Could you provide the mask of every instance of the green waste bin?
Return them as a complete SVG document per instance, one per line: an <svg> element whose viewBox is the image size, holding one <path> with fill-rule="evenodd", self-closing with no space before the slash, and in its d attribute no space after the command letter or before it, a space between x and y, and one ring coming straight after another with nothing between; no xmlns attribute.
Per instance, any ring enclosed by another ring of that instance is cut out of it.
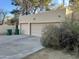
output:
<svg viewBox="0 0 79 59"><path fill-rule="evenodd" d="M19 29L15 29L15 35L19 35Z"/></svg>
<svg viewBox="0 0 79 59"><path fill-rule="evenodd" d="M8 33L6 34L11 35L12 35L12 29L8 29L7 31Z"/></svg>

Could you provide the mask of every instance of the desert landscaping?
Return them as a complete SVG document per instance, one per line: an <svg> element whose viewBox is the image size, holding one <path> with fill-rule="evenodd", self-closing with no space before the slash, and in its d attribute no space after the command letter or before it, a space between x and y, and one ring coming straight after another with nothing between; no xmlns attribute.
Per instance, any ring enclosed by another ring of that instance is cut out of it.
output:
<svg viewBox="0 0 79 59"><path fill-rule="evenodd" d="M60 51L51 49L47 49L45 48L35 53L25 57L22 59L79 59L79 57L77 55L73 56L75 55L70 55L70 54L63 52L65 51Z"/></svg>

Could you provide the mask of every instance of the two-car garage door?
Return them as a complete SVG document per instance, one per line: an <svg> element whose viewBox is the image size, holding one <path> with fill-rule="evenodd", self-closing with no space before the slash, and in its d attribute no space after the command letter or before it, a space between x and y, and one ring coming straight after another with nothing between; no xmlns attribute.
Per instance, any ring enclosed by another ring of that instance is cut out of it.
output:
<svg viewBox="0 0 79 59"><path fill-rule="evenodd" d="M43 28L44 28L46 24L29 24L31 25L27 24L22 24L20 25L21 31L21 33L24 34L29 35L30 34L36 36L41 36Z"/></svg>
<svg viewBox="0 0 79 59"><path fill-rule="evenodd" d="M26 23L20 24L20 26L21 34L30 35L37 36L41 36L42 32L42 31L44 28L46 26L50 24L50 25L54 25L59 26L59 24L62 24L60 22L56 23L50 23L52 22L48 23L32 23L28 24L30 23Z"/></svg>

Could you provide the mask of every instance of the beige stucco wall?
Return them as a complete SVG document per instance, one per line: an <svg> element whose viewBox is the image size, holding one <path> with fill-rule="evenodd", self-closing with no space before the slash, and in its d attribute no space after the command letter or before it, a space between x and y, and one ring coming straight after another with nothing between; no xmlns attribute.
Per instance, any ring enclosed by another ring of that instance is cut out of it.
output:
<svg viewBox="0 0 79 59"><path fill-rule="evenodd" d="M66 19L70 20L68 19L73 20L71 19L75 20L78 20L79 22L79 11L77 10L74 11L70 8L66 8Z"/></svg>
<svg viewBox="0 0 79 59"><path fill-rule="evenodd" d="M73 13L73 16L74 20L78 20L79 22L79 11L77 11Z"/></svg>
<svg viewBox="0 0 79 59"><path fill-rule="evenodd" d="M0 35L4 35L7 34L7 30L10 29L12 29L13 34L15 30L15 26L11 25L9 25L3 24L5 25L0 25Z"/></svg>
<svg viewBox="0 0 79 59"><path fill-rule="evenodd" d="M20 22L19 20L20 26L20 30L22 34L28 34L29 36L29 34L37 36L41 36L43 28L47 25L52 24L57 24L62 22L65 21L65 13L66 13L65 9L60 9L56 10L48 11L46 12L37 14L29 15L25 16L27 15L20 16L19 18Z"/></svg>
<svg viewBox="0 0 79 59"><path fill-rule="evenodd" d="M28 22L34 23L45 22L62 22L65 18L65 11L66 13L65 9L58 9L60 10L55 10L49 11L42 13L31 15L27 15L29 16L24 15L19 17L20 23L27 23L25 22L29 23Z"/></svg>
<svg viewBox="0 0 79 59"><path fill-rule="evenodd" d="M67 7L69 8L66 8L66 19L71 20L72 19L72 15L73 11L72 12L71 8Z"/></svg>

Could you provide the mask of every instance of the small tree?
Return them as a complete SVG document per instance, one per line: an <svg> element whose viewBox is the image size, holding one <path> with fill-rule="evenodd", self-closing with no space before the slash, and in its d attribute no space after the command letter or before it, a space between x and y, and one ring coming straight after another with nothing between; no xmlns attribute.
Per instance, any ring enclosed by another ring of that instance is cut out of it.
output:
<svg viewBox="0 0 79 59"><path fill-rule="evenodd" d="M3 22L1 24L5 23L4 22L4 20L7 14L7 12L2 9L0 9L0 20Z"/></svg>
<svg viewBox="0 0 79 59"><path fill-rule="evenodd" d="M52 0L12 0L12 5L16 6L17 8L19 5L20 8L19 9L22 13L23 14L27 14L25 15L31 14L35 14L38 8L39 8L41 12L43 9L47 9L47 8L49 4Z"/></svg>
<svg viewBox="0 0 79 59"><path fill-rule="evenodd" d="M19 20L19 10L15 9L17 10L10 11L12 12L10 13L14 15L14 18L12 19L16 20L16 29L14 30L18 30Z"/></svg>
<svg viewBox="0 0 79 59"><path fill-rule="evenodd" d="M7 21L5 23L8 25L15 25L16 23L16 22L15 18L11 18L13 19L7 19Z"/></svg>

